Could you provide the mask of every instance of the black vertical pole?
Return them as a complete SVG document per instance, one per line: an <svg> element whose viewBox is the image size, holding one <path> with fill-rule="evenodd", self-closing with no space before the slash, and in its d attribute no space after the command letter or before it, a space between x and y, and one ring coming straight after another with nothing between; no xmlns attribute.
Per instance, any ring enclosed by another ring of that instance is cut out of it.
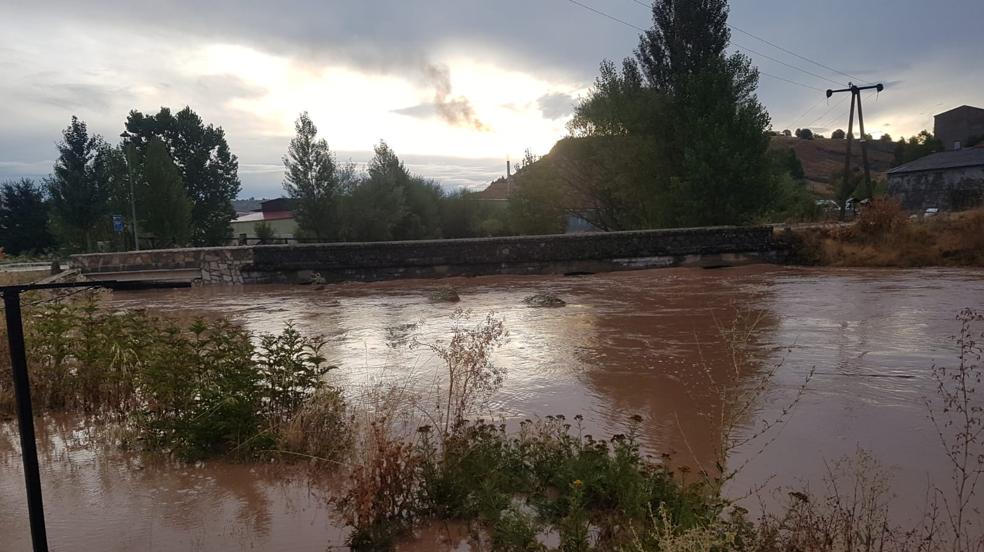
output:
<svg viewBox="0 0 984 552"><path fill-rule="evenodd" d="M869 199L872 194L870 171L867 152L867 140L865 134L861 95L860 90L856 90L858 117L860 132L860 143L864 169L865 194Z"/></svg>
<svg viewBox="0 0 984 552"><path fill-rule="evenodd" d="M851 167L851 162L853 135L853 127L855 108L854 84L851 84L851 90L852 94L848 129L846 137L846 149L844 175L844 189L847 190L850 185L851 177L850 171ZM845 202L841 207L840 217L842 221L846 219L846 202L847 198L845 198ZM854 193L852 188L851 192Z"/></svg>
<svg viewBox="0 0 984 552"><path fill-rule="evenodd" d="M20 437L33 549L36 552L48 552L46 533L42 496L29 381L20 302L20 291L16 289L8 289L3 291L7 328Z"/></svg>

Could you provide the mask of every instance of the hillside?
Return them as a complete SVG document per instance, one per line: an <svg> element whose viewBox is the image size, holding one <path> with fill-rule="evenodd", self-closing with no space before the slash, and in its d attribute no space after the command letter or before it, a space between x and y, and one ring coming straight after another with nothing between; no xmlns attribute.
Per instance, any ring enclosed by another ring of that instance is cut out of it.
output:
<svg viewBox="0 0 984 552"><path fill-rule="evenodd" d="M805 174L813 192L822 197L832 196L833 190L831 179L834 174L843 170L847 141L822 138L805 140L794 137L774 136L770 148L793 148L803 166ZM869 142L868 155L872 179L882 179L894 160L894 143L875 140ZM852 147L852 167L862 167L862 159L859 142L855 141Z"/></svg>
<svg viewBox="0 0 984 552"><path fill-rule="evenodd" d="M832 197L833 193L832 176L843 169L846 149L846 140L836 140L825 138L806 140L794 137L773 136L770 147L774 149L789 148L793 149L803 166L805 175L811 190L819 197ZM868 153L872 179L876 180L885 178L885 172L893 166L895 143L874 140L869 142ZM479 199L492 200L503 200L508 199L511 189L509 181L503 177L493 182L484 190L476 194ZM569 155L572 147L589 139L583 138L565 138L557 143L543 160L547 160L557 156L559 151ZM852 166L860 168L862 164L862 157L859 142L855 141L852 147Z"/></svg>

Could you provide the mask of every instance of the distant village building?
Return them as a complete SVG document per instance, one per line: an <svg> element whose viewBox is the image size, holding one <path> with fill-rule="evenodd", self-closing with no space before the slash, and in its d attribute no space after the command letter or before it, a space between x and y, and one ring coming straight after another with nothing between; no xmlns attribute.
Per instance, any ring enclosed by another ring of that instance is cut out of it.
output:
<svg viewBox="0 0 984 552"><path fill-rule="evenodd" d="M259 237L256 230L258 226L264 223L273 230L273 236L276 241L282 242L289 241L295 238L298 230L298 226L295 218L293 200L286 198L279 198L260 202L260 209L239 216L231 222L234 239L240 243L255 243Z"/></svg>
<svg viewBox="0 0 984 552"><path fill-rule="evenodd" d="M974 147L935 153L891 169L887 172L889 196L899 199L904 209L911 211L921 211L932 208L943 210L961 210L979 206L984 198L984 147Z"/></svg>
<svg viewBox="0 0 984 552"><path fill-rule="evenodd" d="M966 105L964 105L934 116L934 136L940 140L946 150L958 150L971 145L971 141L984 141L984 109Z"/></svg>

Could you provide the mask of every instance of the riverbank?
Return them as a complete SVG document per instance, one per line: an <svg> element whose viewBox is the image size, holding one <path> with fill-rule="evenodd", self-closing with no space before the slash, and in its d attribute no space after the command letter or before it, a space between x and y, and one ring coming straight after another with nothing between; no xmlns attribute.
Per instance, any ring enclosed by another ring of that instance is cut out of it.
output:
<svg viewBox="0 0 984 552"><path fill-rule="evenodd" d="M887 201L877 201L861 213L854 225L817 225L788 229L780 236L790 247L789 263L815 266L854 267L984 267L984 209L942 214L929 218L909 219L897 204Z"/></svg>

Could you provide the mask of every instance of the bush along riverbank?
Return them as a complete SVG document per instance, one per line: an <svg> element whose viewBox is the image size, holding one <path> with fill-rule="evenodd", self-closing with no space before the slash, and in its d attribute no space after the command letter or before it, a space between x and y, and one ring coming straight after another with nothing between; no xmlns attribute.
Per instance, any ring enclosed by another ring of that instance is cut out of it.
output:
<svg viewBox="0 0 984 552"><path fill-rule="evenodd" d="M179 320L139 311L114 312L104 308L96 295L66 301L50 295L32 298L26 311L32 383L39 411L77 413L122 428L118 444L148 454L167 454L187 461L218 457L243 461L306 461L314 482L324 479L341 519L350 529L348 543L354 550L390 550L422 528L441 522L468 527L472 549L512 551L726 551L981 550L982 526L972 506L984 468L984 411L974 389L984 375L981 326L984 316L969 310L960 313L959 364L931 369L939 391L928 412L953 467L953 488L934 488L927 518L904 528L887 518L892 489L877 461L865 453L834 465L825 496L792 489L787 507L751 520L739 504L722 496L721 488L741 467L728 467L728 453L741 447L763 448L795 407L803 389L776 420L764 420L750 434L733 433L761 399L779 365L764 369L744 353L755 331L755 317L741 317L721 334L732 348L734 382L708 381L719 400L722 434L714 469L675 468L670 457L653 458L640 451L637 434L648 421L636 416L626 420L626 432L604 440L585 434L580 416L525 420L515 432L500 423L473 418L497 392L507 374L492 356L508 335L502 322L491 313L475 324L463 310L454 311L446 340L434 343L410 339L410 345L443 361L443 377L429 395L392 383L373 386L354 402L326 379L332 369L323 356L324 340L302 335L289 323L280 334L253 335L227 320ZM0 412L12 412L10 376L5 349L0 377Z"/></svg>
<svg viewBox="0 0 984 552"><path fill-rule="evenodd" d="M799 264L846 267L915 267L940 266L984 267L984 208L964 212L941 214L931 218L911 219L902 209L898 202L890 199L877 199L862 210L855 224L849 225L811 226L787 230L779 237L788 244L791 254L789 261Z"/></svg>
<svg viewBox="0 0 984 552"><path fill-rule="evenodd" d="M79 300L61 301L55 296L30 300L26 309L25 325L33 403L37 411L81 413L101 422L121 423L125 447L169 453L186 461L221 455L243 460L283 450L303 454L320 451L314 440L347 444L346 406L339 390L327 384L324 377L331 369L321 354L324 341L303 336L289 323L280 334L255 336L227 320L176 320L139 311L113 312L101 307L96 293ZM5 334L0 345L3 367L0 371L0 413L11 415L14 404ZM311 427L312 413L318 413L320 427Z"/></svg>

